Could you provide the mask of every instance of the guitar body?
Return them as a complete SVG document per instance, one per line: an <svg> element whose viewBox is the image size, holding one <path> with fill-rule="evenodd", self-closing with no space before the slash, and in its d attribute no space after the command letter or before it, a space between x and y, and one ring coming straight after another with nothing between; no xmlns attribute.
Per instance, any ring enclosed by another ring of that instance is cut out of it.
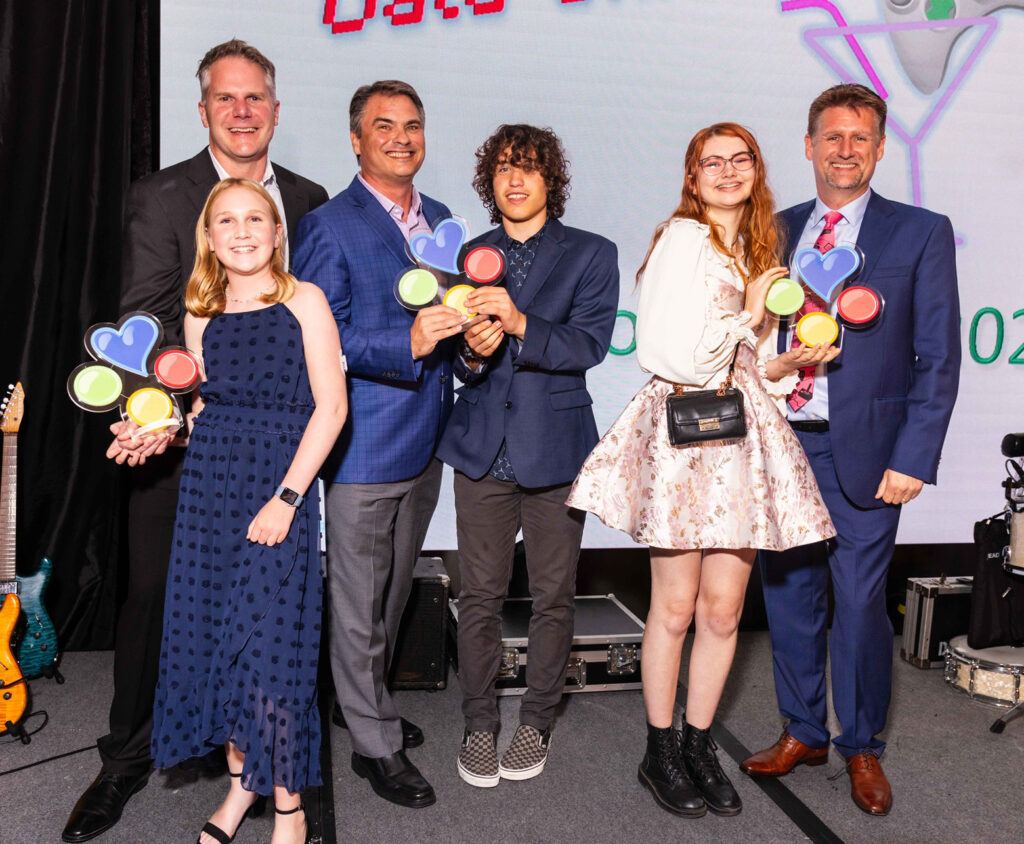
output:
<svg viewBox="0 0 1024 844"><path fill-rule="evenodd" d="M18 596L9 592L5 597L0 613L0 735L4 734L20 723L26 711L28 703L28 688L12 652L10 644L12 634L20 613L20 602Z"/></svg>
<svg viewBox="0 0 1024 844"><path fill-rule="evenodd" d="M30 577L17 576L16 580L20 585L19 591L25 626L15 650L18 663L25 678L32 679L48 674L52 675L59 658L58 644L56 631L43 603L43 596L51 577L52 562L44 557L36 574Z"/></svg>

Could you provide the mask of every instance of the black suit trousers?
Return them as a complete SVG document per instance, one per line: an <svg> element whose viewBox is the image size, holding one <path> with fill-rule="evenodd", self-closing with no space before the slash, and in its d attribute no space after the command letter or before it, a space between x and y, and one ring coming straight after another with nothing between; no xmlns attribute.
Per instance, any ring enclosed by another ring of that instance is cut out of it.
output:
<svg viewBox="0 0 1024 844"><path fill-rule="evenodd" d="M128 549L129 571L128 592L120 614L115 641L114 694L109 715L110 733L97 741L104 771L117 774L142 774L151 767L150 744L154 698L158 675L165 591L173 534L184 449L171 447L164 454L149 458L143 466L133 468L128 509Z"/></svg>

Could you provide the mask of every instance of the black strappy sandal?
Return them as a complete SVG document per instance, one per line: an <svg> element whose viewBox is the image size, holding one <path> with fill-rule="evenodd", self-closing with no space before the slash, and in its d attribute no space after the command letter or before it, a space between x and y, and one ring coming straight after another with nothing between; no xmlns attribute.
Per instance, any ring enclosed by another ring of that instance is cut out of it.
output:
<svg viewBox="0 0 1024 844"><path fill-rule="evenodd" d="M305 809L304 803L300 799L300 803L294 808L286 810L281 810L275 806L274 809L275 814L284 815L289 815L294 814ZM306 841L308 841L309 834L308 823L305 835L306 835Z"/></svg>
<svg viewBox="0 0 1024 844"><path fill-rule="evenodd" d="M237 826L234 834L230 836L220 828L211 822L207 822L202 829L201 833L197 840L196 844L202 844L201 834L204 833L215 839L220 844L231 844L247 817L259 817L263 815L266 807L267 799L265 795L258 795L243 815ZM228 771L229 776L233 778L240 778L242 773L232 773Z"/></svg>

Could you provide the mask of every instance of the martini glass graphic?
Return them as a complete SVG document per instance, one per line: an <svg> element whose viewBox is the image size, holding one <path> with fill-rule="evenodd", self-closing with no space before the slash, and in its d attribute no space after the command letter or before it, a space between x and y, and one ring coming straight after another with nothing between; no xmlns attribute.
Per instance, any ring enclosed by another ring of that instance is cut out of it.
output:
<svg viewBox="0 0 1024 844"><path fill-rule="evenodd" d="M890 92L863 48L860 36L909 31L938 31L979 27L979 36L963 58L955 73L946 73L942 84L929 98L923 119L914 127L908 118L894 115L890 106L887 125L908 147L913 205L922 206L921 147L991 41L998 27L997 19L990 16L937 20L899 21L849 26L838 7L828 0L782 0L781 11L787 12L816 8L827 12L834 21L834 26L804 30L803 38L812 51L844 82L865 82L887 101L890 97ZM836 54L845 47L852 53L852 57L863 76L860 80L842 64ZM956 237L957 246L964 244L962 238Z"/></svg>

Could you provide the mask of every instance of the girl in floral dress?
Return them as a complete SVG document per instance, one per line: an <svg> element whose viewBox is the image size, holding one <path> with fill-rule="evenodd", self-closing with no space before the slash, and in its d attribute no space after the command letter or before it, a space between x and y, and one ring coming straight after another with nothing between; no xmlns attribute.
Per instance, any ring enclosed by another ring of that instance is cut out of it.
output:
<svg viewBox="0 0 1024 844"><path fill-rule="evenodd" d="M640 290L636 338L638 363L653 375L593 450L573 487L568 504L597 514L605 523L650 546L652 591L642 650L643 693L648 725L647 749L638 776L662 807L684 816L739 813L742 801L718 763L709 729L734 657L739 618L756 549L780 550L829 538L836 534L802 449L771 395L786 389L780 379L800 366L835 356L835 349L802 348L768 361L757 358L758 338L771 322L764 309L768 287L788 271L779 264L773 202L758 145L750 132L734 123L720 123L699 131L687 147L681 204L655 231L646 259L637 274ZM716 389L725 379L735 352L734 385L744 394L747 434L743 439L671 446L668 439L665 400L678 383L686 389ZM696 629L689 666L684 730L679 734L671 729L683 639L694 617Z"/></svg>

